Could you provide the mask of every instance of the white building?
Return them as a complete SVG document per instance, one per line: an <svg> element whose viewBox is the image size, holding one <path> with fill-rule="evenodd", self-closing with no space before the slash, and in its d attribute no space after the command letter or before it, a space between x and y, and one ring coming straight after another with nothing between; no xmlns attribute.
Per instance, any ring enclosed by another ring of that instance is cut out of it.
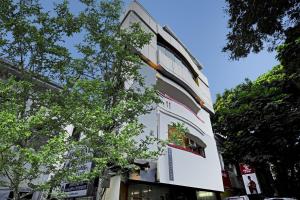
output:
<svg viewBox="0 0 300 200"><path fill-rule="evenodd" d="M140 50L141 56L147 65L141 69L141 74L145 77L146 85L156 85L163 103L157 106L153 112L140 118L141 122L146 126L145 134L151 134L165 140L170 139L174 133L173 123L182 123L188 130L183 140L183 144L176 144L171 142L167 147L166 153L154 162L140 161L141 169L140 171L131 175L128 181L121 182L120 186L120 195L116 194L116 190L113 192L116 199L126 199L130 200L139 199L213 199L217 198L217 193L223 190L222 174L215 140L211 125L210 117L214 112L207 79L202 72L202 65L193 57L189 51L168 27L161 27L138 2L134 1L129 7L122 21L122 27L127 28L133 23L139 22L144 30L153 34L151 43ZM115 199L107 193L114 190L109 188L106 195L107 199ZM116 183L117 178L112 178L111 186Z"/></svg>

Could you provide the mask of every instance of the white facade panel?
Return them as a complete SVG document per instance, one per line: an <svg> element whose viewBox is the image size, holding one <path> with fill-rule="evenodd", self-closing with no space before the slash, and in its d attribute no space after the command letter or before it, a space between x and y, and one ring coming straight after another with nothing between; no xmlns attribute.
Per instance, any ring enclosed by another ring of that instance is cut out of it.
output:
<svg viewBox="0 0 300 200"><path fill-rule="evenodd" d="M169 173L170 166L169 165L168 154L166 153L159 159L158 163L159 177L159 181L162 183L172 184L211 190L223 191L223 185L221 173L221 167L219 162L218 153L216 148L216 144L214 138L208 135L203 135L200 133L193 127L188 124L185 124L189 130L191 134L196 135L206 144L205 152L206 156L205 158L196 154L182 150L170 147L168 148L172 148L172 157L173 163L172 167L173 169L174 181L170 180ZM174 122L182 122L174 118L163 113L160 113L160 128L159 128L162 139L167 139L168 135L168 125Z"/></svg>
<svg viewBox="0 0 300 200"><path fill-rule="evenodd" d="M213 111L213 107L210 93L209 89L201 80L199 83L198 89L200 98L205 102L206 106L207 107L212 111Z"/></svg>
<svg viewBox="0 0 300 200"><path fill-rule="evenodd" d="M180 121L188 124L197 130L197 135L194 136L200 137L204 134L207 134L212 135L212 130L209 129L210 127L207 122L195 113L192 112L189 108L178 102L167 97L161 96L162 102L163 102L160 107L159 105L159 111L167 115L172 116L178 120ZM200 132L201 134L200 136L199 134Z"/></svg>
<svg viewBox="0 0 300 200"><path fill-rule="evenodd" d="M214 137L214 134L212 130L211 120L210 119L210 115L206 110L202 109L197 113L197 116L201 118L204 122L205 120L204 128L202 129L204 129L206 134L212 137Z"/></svg>
<svg viewBox="0 0 300 200"><path fill-rule="evenodd" d="M119 200L120 196L120 188L121 176L112 176L110 180L110 184L109 188L107 188L105 192L103 198L102 196L102 200Z"/></svg>
<svg viewBox="0 0 300 200"><path fill-rule="evenodd" d="M127 29L131 24L135 22L139 22L144 31L154 34L150 43L150 44L142 48L140 51L142 54L153 62L159 64L168 69L173 71L180 79L184 80L185 83L190 86L193 91L205 102L205 107L206 107L213 112L213 108L211 98L209 93L208 84L207 78L203 74L198 68L192 59L189 54L181 44L176 40L159 25L153 19L138 3L133 3L130 8L130 10L134 10L134 12L129 12L128 16L124 20L122 26ZM193 68L193 70L197 73L199 77L204 83L200 82L200 86L197 85L192 77L187 76L187 74L182 72L182 68L175 63L166 56L159 52L157 54L157 38L156 34L158 34L168 42L172 46L178 50L188 61Z"/></svg>
<svg viewBox="0 0 300 200"><path fill-rule="evenodd" d="M164 39L172 46L178 50L186 59L193 68L193 69L197 74L201 72L200 71L190 56L177 40L176 40L168 33L161 27L158 27L158 34Z"/></svg>
<svg viewBox="0 0 300 200"><path fill-rule="evenodd" d="M199 75L198 73L200 80L201 78L201 82L202 80L208 87L209 85L208 80L206 76L200 71Z"/></svg>
<svg viewBox="0 0 300 200"><path fill-rule="evenodd" d="M144 130L143 134L139 135L140 136L135 139L138 141L142 139L146 139L144 138L149 135L154 136L158 136L157 127L158 126L157 123L158 122L157 117L156 109L157 105L153 105L153 110L149 113L145 115L139 116L139 122L143 124L145 126L143 132ZM147 87L151 87L155 85L157 80L156 75L156 71L148 66L144 66L140 69L140 73L143 75L146 88ZM152 146L151 149L152 149L156 148Z"/></svg>
<svg viewBox="0 0 300 200"><path fill-rule="evenodd" d="M178 84L164 76L159 73L156 74L158 75L156 75L158 79L157 82L157 87L161 93L166 94L180 102L190 109L195 113L198 113L201 108L199 104L195 100L185 89Z"/></svg>
<svg viewBox="0 0 300 200"><path fill-rule="evenodd" d="M174 62L160 50L158 50L158 64L159 64L166 70L173 75L178 78L195 93L195 95L200 97L204 102L206 107L213 112L213 109L212 102L208 86L201 81L199 81L199 85L197 85L196 81L195 81L190 73L187 69L183 69L180 65Z"/></svg>

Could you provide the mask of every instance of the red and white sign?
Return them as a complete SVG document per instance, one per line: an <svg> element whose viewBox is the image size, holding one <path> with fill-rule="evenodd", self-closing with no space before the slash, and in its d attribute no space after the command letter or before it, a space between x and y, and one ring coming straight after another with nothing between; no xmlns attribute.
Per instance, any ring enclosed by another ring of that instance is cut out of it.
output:
<svg viewBox="0 0 300 200"><path fill-rule="evenodd" d="M254 168L250 167L249 165L240 163L239 165L240 167L240 171L242 175L247 174L255 173L255 172Z"/></svg>
<svg viewBox="0 0 300 200"><path fill-rule="evenodd" d="M242 175L242 177L244 184L245 189L247 194L260 194L261 192L261 190L258 182L257 177L255 173L255 169L249 166L250 165L243 164L239 164L240 168L240 171Z"/></svg>

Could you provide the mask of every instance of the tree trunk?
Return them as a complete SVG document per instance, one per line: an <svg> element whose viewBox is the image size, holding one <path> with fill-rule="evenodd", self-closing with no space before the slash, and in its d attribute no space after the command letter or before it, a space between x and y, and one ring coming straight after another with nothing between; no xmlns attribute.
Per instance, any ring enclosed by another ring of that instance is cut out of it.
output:
<svg viewBox="0 0 300 200"><path fill-rule="evenodd" d="M18 185L16 186L14 186L13 189L13 200L20 200L19 189Z"/></svg>
<svg viewBox="0 0 300 200"><path fill-rule="evenodd" d="M96 195L96 200L102 200L103 197L105 192L105 188L102 188L102 185L103 179L100 175L99 177L98 184Z"/></svg>
<svg viewBox="0 0 300 200"><path fill-rule="evenodd" d="M280 196L285 196L289 194L288 187L289 189L289 184L288 171L287 166L283 163L277 163L276 166L276 187L278 192Z"/></svg>

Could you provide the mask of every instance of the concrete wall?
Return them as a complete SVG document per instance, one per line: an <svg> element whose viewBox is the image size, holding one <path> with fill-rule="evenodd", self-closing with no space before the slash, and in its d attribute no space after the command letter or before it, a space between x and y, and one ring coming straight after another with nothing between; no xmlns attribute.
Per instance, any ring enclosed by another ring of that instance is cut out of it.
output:
<svg viewBox="0 0 300 200"><path fill-rule="evenodd" d="M120 188L121 176L114 176L110 178L110 184L109 188L106 189L105 193L102 198L102 200L119 200L120 192Z"/></svg>
<svg viewBox="0 0 300 200"><path fill-rule="evenodd" d="M205 149L206 158L186 151L170 147L168 148L172 148L172 154L173 163L170 167L167 153L160 158L158 163L159 177L160 182L164 183L187 186L192 187L205 189L212 190L223 191L223 185L221 173L221 167L219 161L218 154L215 141L213 135L204 134L200 133L197 129L188 122L184 122L185 126L189 129L190 134L196 136L200 139L207 145ZM167 139L168 135L168 124L171 124L173 122L182 122L182 120L179 120L171 115L166 113L160 112L160 125L159 129L160 131L160 135L162 139ZM169 170L171 166L173 169L174 177L174 181L169 180Z"/></svg>

